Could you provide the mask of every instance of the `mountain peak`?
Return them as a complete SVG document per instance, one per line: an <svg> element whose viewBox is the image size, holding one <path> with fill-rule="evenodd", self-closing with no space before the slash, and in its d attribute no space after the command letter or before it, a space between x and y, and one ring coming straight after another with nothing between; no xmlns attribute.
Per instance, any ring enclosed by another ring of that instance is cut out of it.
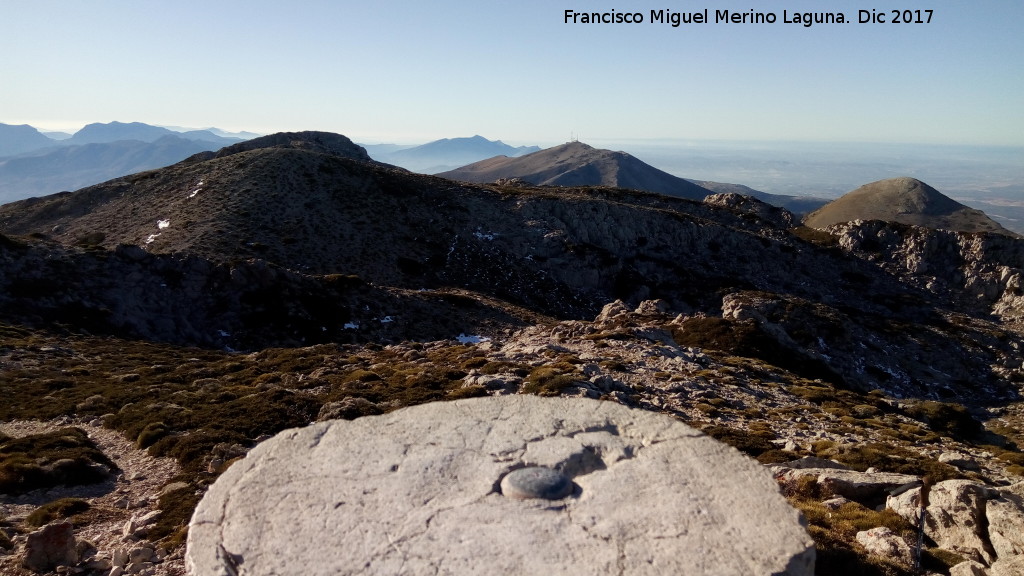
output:
<svg viewBox="0 0 1024 576"><path fill-rule="evenodd" d="M563 144L518 157L499 156L464 166L438 175L456 180L480 183L515 178L537 185L574 186L609 186L653 192L701 201L708 194L707 190L690 182L657 169L626 153L595 148L580 141L571 141Z"/></svg>
<svg viewBox="0 0 1024 576"><path fill-rule="evenodd" d="M924 182L912 177L897 177L869 183L842 196L808 215L804 222L808 227L819 228L855 220L882 220L937 229L945 229L966 232L995 232L1009 235L1009 232L982 212L968 207L950 198Z"/></svg>
<svg viewBox="0 0 1024 576"><path fill-rule="evenodd" d="M316 152L368 162L372 161L365 149L354 143L348 138L342 135L328 132L314 131L304 131L300 132L282 132L256 138L222 148L215 157L223 157L252 150L267 148L279 148L298 149Z"/></svg>

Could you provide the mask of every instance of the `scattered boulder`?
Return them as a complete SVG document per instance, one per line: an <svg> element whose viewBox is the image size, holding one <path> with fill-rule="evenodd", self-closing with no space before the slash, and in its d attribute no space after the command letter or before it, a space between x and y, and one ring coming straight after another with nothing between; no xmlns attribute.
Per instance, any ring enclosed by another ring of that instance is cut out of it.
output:
<svg viewBox="0 0 1024 576"><path fill-rule="evenodd" d="M71 523L67 522L52 523L29 534L26 541L24 554L23 565L30 570L41 573L50 571L59 566L71 566L78 562L77 544Z"/></svg>

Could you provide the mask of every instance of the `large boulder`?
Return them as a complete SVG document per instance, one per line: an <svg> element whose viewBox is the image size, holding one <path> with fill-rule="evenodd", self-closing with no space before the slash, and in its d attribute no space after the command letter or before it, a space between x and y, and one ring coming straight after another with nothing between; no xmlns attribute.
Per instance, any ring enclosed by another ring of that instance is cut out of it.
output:
<svg viewBox="0 0 1024 576"><path fill-rule="evenodd" d="M196 509L190 525L186 562L190 575L263 574L567 574L812 575L815 551L799 514L782 498L772 477L758 463L670 417L589 399L502 396L423 405L349 421L329 421L283 432L261 444L219 478ZM522 498L532 493L550 498Z"/></svg>

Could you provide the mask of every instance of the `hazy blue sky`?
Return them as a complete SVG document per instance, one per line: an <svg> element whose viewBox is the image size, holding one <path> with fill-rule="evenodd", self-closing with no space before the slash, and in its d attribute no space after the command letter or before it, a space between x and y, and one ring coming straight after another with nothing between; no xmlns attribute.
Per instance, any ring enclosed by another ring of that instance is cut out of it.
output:
<svg viewBox="0 0 1024 576"><path fill-rule="evenodd" d="M516 144L554 144L580 133L584 141L665 138L914 142L1024 145L1024 3L1020 0L666 0L392 0L271 2L250 0L94 1L0 0L3 32L0 36L0 122L73 130L88 122L130 121L263 132L312 129L340 132L362 142L422 142L438 138L478 134ZM776 24L590 24L563 24L563 10L641 12L647 21L652 9L691 12L706 9L761 10L779 15ZM783 11L840 11L856 21L858 9L933 9L932 24L855 24L802 26L782 23Z"/></svg>

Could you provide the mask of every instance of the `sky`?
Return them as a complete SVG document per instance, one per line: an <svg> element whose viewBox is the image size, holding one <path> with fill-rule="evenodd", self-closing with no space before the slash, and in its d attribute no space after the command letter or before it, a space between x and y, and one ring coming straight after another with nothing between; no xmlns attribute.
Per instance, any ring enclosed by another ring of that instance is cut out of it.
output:
<svg viewBox="0 0 1024 576"><path fill-rule="evenodd" d="M319 130L337 132L363 143L421 143L435 139L478 134L512 144L553 145L577 136L584 141L673 140L880 142L1024 146L1024 3L1019 0L745 0L375 0L371 1L151 0L0 0L0 122L72 131L87 123L116 121L260 132ZM883 12L890 20L892 9L933 10L930 24L857 23L859 10ZM564 11L641 13L643 24L566 24ZM774 12L775 24L714 24L716 10ZM784 23L784 12L841 12L853 23L804 25ZM708 9L712 23L672 25L650 22L650 10L691 13Z"/></svg>

